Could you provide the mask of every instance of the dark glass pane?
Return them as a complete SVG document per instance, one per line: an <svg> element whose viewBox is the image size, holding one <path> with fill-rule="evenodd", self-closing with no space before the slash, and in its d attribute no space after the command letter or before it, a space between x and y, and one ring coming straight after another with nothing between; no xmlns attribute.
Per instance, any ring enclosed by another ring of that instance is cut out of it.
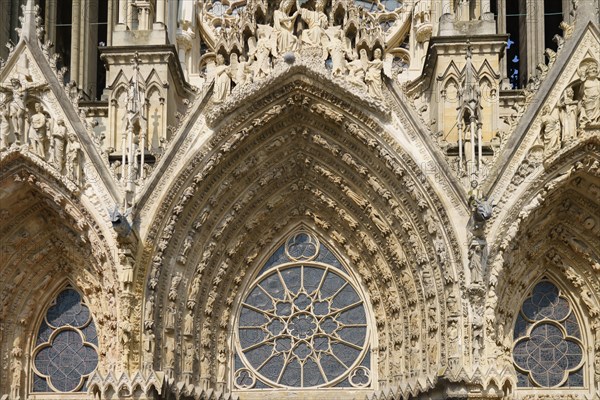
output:
<svg viewBox="0 0 600 400"><path fill-rule="evenodd" d="M90 324L81 330L84 333L85 341L93 344L97 346L98 344L97 334L96 329L94 324Z"/></svg>
<svg viewBox="0 0 600 400"><path fill-rule="evenodd" d="M321 294L321 299L327 298L335 294L342 286L345 282L341 277L331 272L328 272L325 278L320 292Z"/></svg>
<svg viewBox="0 0 600 400"><path fill-rule="evenodd" d="M301 372L301 367L297 359L292 359L286 366L280 383L288 386L297 387L301 386L301 380L300 382Z"/></svg>
<svg viewBox="0 0 600 400"><path fill-rule="evenodd" d="M259 274L260 275L271 268L276 266L287 262L291 260L285 255L285 247L286 246L282 245L277 250L269 259L265 265L261 270Z"/></svg>
<svg viewBox="0 0 600 400"><path fill-rule="evenodd" d="M282 276L285 284L288 290L295 294L299 292L301 285L301 267L292 267L294 268L289 268L281 271Z"/></svg>
<svg viewBox="0 0 600 400"><path fill-rule="evenodd" d="M580 369L569 374L569 377L567 381L564 386L573 387L583 387L584 383L583 370L583 368Z"/></svg>
<svg viewBox="0 0 600 400"><path fill-rule="evenodd" d="M325 374L328 380L332 380L342 374L346 369L343 365L338 362L333 356L327 354L323 354L320 359L320 363Z"/></svg>
<svg viewBox="0 0 600 400"><path fill-rule="evenodd" d="M267 359L273 352L273 344L266 344L245 352L246 358L250 361L251 365L257 368L264 363Z"/></svg>
<svg viewBox="0 0 600 400"><path fill-rule="evenodd" d="M54 329L50 328L44 320L41 324L39 329L38 334L36 345L39 345L48 341L49 337L53 330Z"/></svg>
<svg viewBox="0 0 600 400"><path fill-rule="evenodd" d="M57 327L69 325L75 327L83 327L89 320L90 316L88 308L81 303L81 298L78 292L72 289L66 289L57 296L56 304L54 306L50 307L47 313L47 319L50 325Z"/></svg>
<svg viewBox="0 0 600 400"><path fill-rule="evenodd" d="M580 339L581 335L577 321L575 316L572 312L567 319L563 322L563 326L564 326L569 336L572 336Z"/></svg>
<svg viewBox="0 0 600 400"><path fill-rule="evenodd" d="M258 308L262 310L269 310L269 311L273 309L273 303L270 297L259 287L255 287L250 293L247 297L245 302L248 304Z"/></svg>
<svg viewBox="0 0 600 400"><path fill-rule="evenodd" d="M272 381L277 381L278 378L284 363L284 358L282 354L280 354L275 356L270 359L265 364L259 371L264 377Z"/></svg>
<svg viewBox="0 0 600 400"><path fill-rule="evenodd" d="M320 251L318 256L315 261L331 265L345 272L346 270L339 261L333 254L325 245L321 244Z"/></svg>
<svg viewBox="0 0 600 400"><path fill-rule="evenodd" d="M256 327L261 326L267 323L267 318L262 314L250 309L246 307L242 307L240 315L240 327Z"/></svg>
<svg viewBox="0 0 600 400"><path fill-rule="evenodd" d="M333 343L331 347L332 347L332 351L335 356L349 368L360 355L360 351L356 349L341 343Z"/></svg>
<svg viewBox="0 0 600 400"><path fill-rule="evenodd" d="M33 387L33 392L50 392L52 391L49 386L46 380L36 374L34 374Z"/></svg>
<svg viewBox="0 0 600 400"><path fill-rule="evenodd" d="M321 385L326 382L325 381L321 373L317 364L312 359L308 359L303 366L303 380L304 378L303 385L305 387L309 387Z"/></svg>
<svg viewBox="0 0 600 400"><path fill-rule="evenodd" d="M272 274L261 282L260 284L265 291L274 298L283 300L285 297L285 293L284 288L277 274Z"/></svg>
<svg viewBox="0 0 600 400"><path fill-rule="evenodd" d="M239 334L240 342L242 349L244 349L250 346L258 343L264 340L266 336L265 332L261 329L240 329Z"/></svg>
<svg viewBox="0 0 600 400"><path fill-rule="evenodd" d="M523 315L519 314L516 321L514 331L514 339L517 339L521 337L526 335L528 325L529 325L522 316Z"/></svg>
<svg viewBox="0 0 600 400"><path fill-rule="evenodd" d="M349 305L357 303L360 299L356 292L350 285L346 285L333 299L332 303L332 307L336 309L340 309Z"/></svg>
<svg viewBox="0 0 600 400"><path fill-rule="evenodd" d="M338 333L341 339L359 346L362 346L366 337L366 327L346 327L339 330Z"/></svg>
<svg viewBox="0 0 600 400"><path fill-rule="evenodd" d="M303 270L304 277L303 281L304 289L310 294L316 290L320 283L323 276L324 270L319 268L309 267L304 267Z"/></svg>
<svg viewBox="0 0 600 400"><path fill-rule="evenodd" d="M364 307L362 304L359 305L341 313L336 319L341 323L348 325L353 324L366 324L366 315Z"/></svg>

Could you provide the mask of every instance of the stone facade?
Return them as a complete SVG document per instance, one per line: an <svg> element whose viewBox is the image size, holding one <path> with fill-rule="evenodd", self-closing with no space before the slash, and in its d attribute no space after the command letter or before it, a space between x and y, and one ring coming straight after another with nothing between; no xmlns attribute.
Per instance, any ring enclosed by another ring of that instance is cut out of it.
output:
<svg viewBox="0 0 600 400"><path fill-rule="evenodd" d="M561 31L554 36L555 47L544 49L544 11L526 4L532 19L521 27L528 33L527 80L521 89L511 86L508 71L507 4L502 0L424 0L400 2L378 0L244 1L123 0L103 1L5 0L3 24L0 40L9 42L0 62L0 399L8 399L529 399L600 399L600 21L598 0L563 1ZM71 40L61 36L64 14L71 17Z"/></svg>

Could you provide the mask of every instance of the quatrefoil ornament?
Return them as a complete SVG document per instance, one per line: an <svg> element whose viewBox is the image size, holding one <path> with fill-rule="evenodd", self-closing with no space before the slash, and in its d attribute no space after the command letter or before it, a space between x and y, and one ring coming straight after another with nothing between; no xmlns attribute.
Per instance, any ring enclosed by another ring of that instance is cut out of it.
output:
<svg viewBox="0 0 600 400"><path fill-rule="evenodd" d="M79 332L69 329L57 331L49 340L48 345L39 349L35 356L35 367L41 376L45 378L51 387L60 392L69 392L74 391L80 388L85 377L94 371L98 363L98 356L95 349L91 345L84 342Z"/></svg>

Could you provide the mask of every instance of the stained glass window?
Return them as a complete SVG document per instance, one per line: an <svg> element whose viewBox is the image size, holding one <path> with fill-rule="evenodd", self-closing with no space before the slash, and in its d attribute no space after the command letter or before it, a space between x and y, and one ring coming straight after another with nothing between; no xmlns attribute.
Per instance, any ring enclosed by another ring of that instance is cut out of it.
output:
<svg viewBox="0 0 600 400"><path fill-rule="evenodd" d="M243 300L237 319L237 340L234 364L234 383L238 389L290 387L299 388L330 387L367 387L371 383L368 344L369 332L367 320L367 310L360 292L342 264L314 235L306 232L297 232L289 237L285 243L270 258L250 286Z"/></svg>
<svg viewBox="0 0 600 400"><path fill-rule="evenodd" d="M76 392L85 390L87 378L96 368L98 361L97 345L98 345L96 328L88 308L83 301L80 294L70 286L59 293L48 309L39 329L35 349L33 355L33 392Z"/></svg>
<svg viewBox="0 0 600 400"><path fill-rule="evenodd" d="M533 289L529 296L523 303L515 324L514 335L513 359L516 367L519 387L583 387L583 377L584 357L579 326L569 302L555 285L547 280L542 280Z"/></svg>

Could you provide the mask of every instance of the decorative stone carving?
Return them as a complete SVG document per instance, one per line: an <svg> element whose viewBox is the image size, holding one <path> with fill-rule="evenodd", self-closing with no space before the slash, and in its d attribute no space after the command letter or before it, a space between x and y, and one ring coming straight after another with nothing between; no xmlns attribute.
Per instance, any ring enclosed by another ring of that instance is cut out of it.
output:
<svg viewBox="0 0 600 400"><path fill-rule="evenodd" d="M598 67L598 62L594 59L586 59L580 66L578 72L582 82L581 91L581 101L579 111L579 121L582 127L586 127L589 125L600 125L600 83Z"/></svg>
<svg viewBox="0 0 600 400"><path fill-rule="evenodd" d="M550 155L560 148L560 139L561 129L559 119L555 112L551 110L549 106L545 105L542 110L541 119L541 134L544 147L544 154Z"/></svg>
<svg viewBox="0 0 600 400"><path fill-rule="evenodd" d="M78 183L81 175L81 146L75 134L70 132L68 135L68 140L66 148L66 176L70 179Z"/></svg>

